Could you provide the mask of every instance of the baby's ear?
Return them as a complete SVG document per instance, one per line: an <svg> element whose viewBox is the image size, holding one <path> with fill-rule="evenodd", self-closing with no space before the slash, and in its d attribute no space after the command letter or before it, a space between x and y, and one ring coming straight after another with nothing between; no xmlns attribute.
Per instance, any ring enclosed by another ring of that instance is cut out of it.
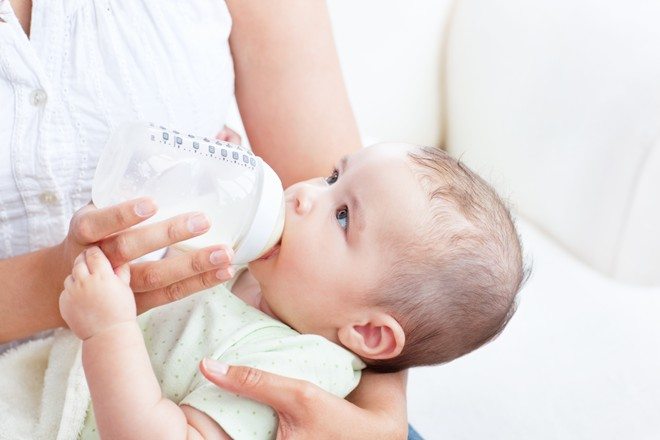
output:
<svg viewBox="0 0 660 440"><path fill-rule="evenodd" d="M385 313L379 312L369 316L369 319L364 322L348 324L338 330L338 335L339 341L347 348L359 356L368 359L390 359L399 355L404 347L405 341L405 335L401 326L393 317Z"/></svg>

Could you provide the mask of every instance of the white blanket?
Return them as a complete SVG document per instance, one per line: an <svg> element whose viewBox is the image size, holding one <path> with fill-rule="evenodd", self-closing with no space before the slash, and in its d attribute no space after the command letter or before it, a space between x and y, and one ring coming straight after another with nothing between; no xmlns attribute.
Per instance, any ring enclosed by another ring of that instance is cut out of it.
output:
<svg viewBox="0 0 660 440"><path fill-rule="evenodd" d="M84 422L90 399L81 360L81 342L68 330L60 329L46 339L31 341L5 353L0 358L0 436L1 440L40 439L52 439L63 440L76 439Z"/></svg>

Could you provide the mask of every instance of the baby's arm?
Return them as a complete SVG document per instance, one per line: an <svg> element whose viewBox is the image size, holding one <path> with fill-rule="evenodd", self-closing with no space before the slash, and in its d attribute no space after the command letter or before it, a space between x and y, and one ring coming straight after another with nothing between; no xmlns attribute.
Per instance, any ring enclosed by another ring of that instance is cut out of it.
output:
<svg viewBox="0 0 660 440"><path fill-rule="evenodd" d="M178 439L229 438L217 423L201 412L188 407L184 410L162 395L160 387L152 369L141 331L136 321L136 308L133 294L129 286L129 272L127 264L114 270L102 251L95 247L85 251L75 260L72 274L66 279L60 299L60 308L62 316L72 330L83 342L82 357L85 373L90 390L97 427L102 438L167 438Z"/></svg>

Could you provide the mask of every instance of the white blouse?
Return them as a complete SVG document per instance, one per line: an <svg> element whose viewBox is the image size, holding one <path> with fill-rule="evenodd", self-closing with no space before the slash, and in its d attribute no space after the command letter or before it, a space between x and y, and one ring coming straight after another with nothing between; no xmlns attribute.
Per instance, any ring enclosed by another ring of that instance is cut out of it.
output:
<svg viewBox="0 0 660 440"><path fill-rule="evenodd" d="M234 88L234 74L228 39L231 28L231 17L224 1L196 0L42 0L33 2L30 39L26 36L13 12L9 0L0 0L0 258L10 257L58 243L65 237L72 214L90 200L92 178L98 158L112 128L126 120L145 120L204 136L213 136L222 128Z"/></svg>

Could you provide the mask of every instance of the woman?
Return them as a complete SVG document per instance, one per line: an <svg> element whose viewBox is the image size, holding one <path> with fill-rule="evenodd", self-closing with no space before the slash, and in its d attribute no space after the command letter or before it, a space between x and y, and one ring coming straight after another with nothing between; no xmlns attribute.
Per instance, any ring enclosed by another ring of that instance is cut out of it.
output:
<svg viewBox="0 0 660 440"><path fill-rule="evenodd" d="M101 246L115 266L208 230L208 219L188 214L139 229L127 229L153 214L156 207L143 199L100 210L88 204L94 167L109 131L124 120L141 119L188 128L195 134L214 132L222 128L227 105L234 91L253 150L276 170L286 184L327 173L336 158L359 147L359 139L342 80L325 3L319 0L249 0L166 2L55 1L32 4L31 0L0 0L0 259L0 277L5 285L0 299L0 342L4 342L63 325L57 304L63 280L78 252L93 243ZM274 406L280 417L280 438L305 437L405 438L405 374L367 375L346 402L303 382L289 380L243 367L231 367L225 375L209 367L206 373L213 382ZM141 311L227 280L229 258L220 245L156 262L135 264L131 268L132 286Z"/></svg>

